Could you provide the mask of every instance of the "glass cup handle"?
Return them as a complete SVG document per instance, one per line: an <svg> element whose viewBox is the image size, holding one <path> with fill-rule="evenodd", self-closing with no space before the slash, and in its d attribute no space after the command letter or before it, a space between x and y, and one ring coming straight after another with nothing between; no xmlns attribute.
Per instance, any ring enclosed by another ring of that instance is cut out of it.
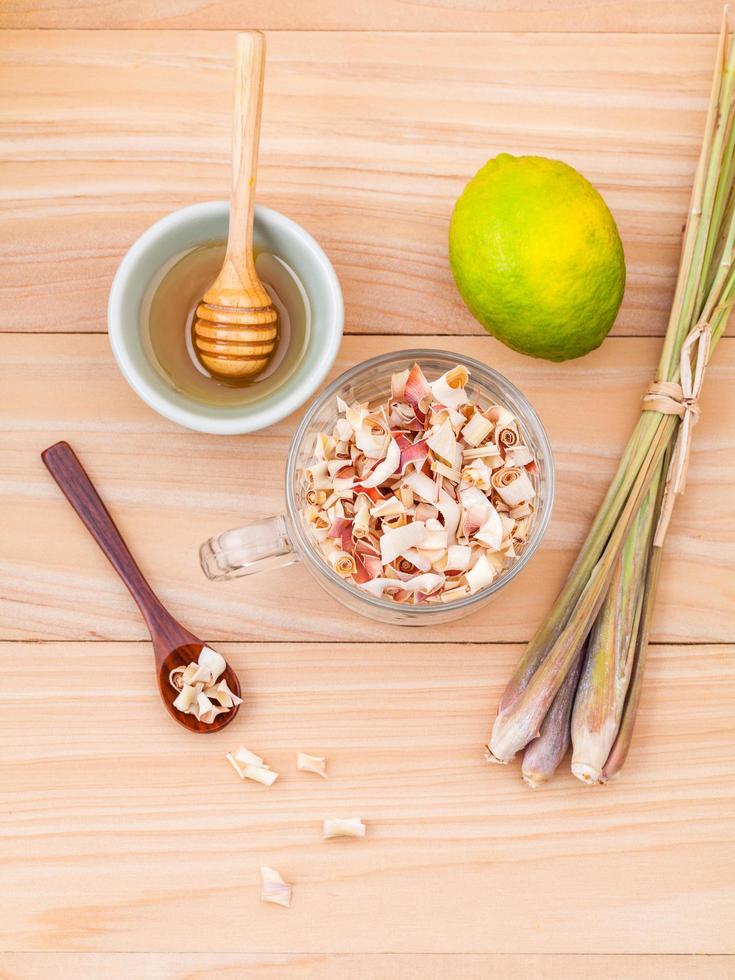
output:
<svg viewBox="0 0 735 980"><path fill-rule="evenodd" d="M200 563L205 575L212 580L223 580L257 573L261 571L294 563L300 559L291 545L286 519L283 514L249 524L243 527L229 530L204 542L200 548Z"/></svg>

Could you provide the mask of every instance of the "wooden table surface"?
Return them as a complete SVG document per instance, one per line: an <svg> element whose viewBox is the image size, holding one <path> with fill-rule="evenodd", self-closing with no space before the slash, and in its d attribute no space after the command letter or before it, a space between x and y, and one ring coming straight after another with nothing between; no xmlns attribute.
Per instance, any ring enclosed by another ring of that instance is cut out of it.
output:
<svg viewBox="0 0 735 980"><path fill-rule="evenodd" d="M687 490L670 532L639 723L628 767L617 783L591 790L564 773L535 795L521 784L517 767L489 768L481 755L500 693L525 642L554 598L614 469L656 361L673 288L681 231L701 136L719 19L720 0L413 0L3 0L0 4L0 709L0 976L4 978L463 978L735 978L735 725L735 335L721 342L707 379ZM252 26L269 31L258 199L294 217L318 238L336 266L346 297L346 333L334 373L386 349L430 345L485 359L529 394L547 426L558 462L558 503L541 553L494 605L466 620L425 633L380 626L335 606L299 566L224 585L207 583L197 567L197 545L212 532L281 510L284 457L298 414L256 435L227 439L186 432L154 414L125 386L104 336L106 295L120 256L149 223L184 203L227 196L232 32ZM486 336L463 308L447 272L446 237L451 204L475 169L500 150L561 157L584 172L607 198L622 231L630 273L625 301L610 340L582 361L553 365L517 356ZM248 701L235 727L207 740L189 737L162 712L153 684L150 647L135 608L41 465L38 451L61 437L74 444L162 598L193 630L218 643L244 681ZM260 753L283 775L272 789L237 781L222 755L241 742ZM259 865L278 867L296 889L290 911L259 902ZM326 815L360 815L370 826L366 840L320 843L320 824ZM296 749L328 755L328 782L295 772Z"/></svg>

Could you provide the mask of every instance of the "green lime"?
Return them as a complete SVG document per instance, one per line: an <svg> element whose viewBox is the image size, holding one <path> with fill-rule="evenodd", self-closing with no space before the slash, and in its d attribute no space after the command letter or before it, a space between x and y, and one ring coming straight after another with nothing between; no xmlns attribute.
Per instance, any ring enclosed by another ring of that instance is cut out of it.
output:
<svg viewBox="0 0 735 980"><path fill-rule="evenodd" d="M491 334L513 349L533 356L559 361L582 356L602 344L615 319L624 293L625 267L623 248L615 221L601 196L581 174L562 162L541 157L501 154L487 163L466 186L452 213L449 236L449 258L455 282L470 311Z"/></svg>

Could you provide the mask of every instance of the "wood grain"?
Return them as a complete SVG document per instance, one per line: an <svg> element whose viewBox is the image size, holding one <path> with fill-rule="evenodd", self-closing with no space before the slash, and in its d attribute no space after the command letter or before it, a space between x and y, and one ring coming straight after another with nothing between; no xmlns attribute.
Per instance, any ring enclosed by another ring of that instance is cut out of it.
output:
<svg viewBox="0 0 735 980"><path fill-rule="evenodd" d="M64 437L75 447L154 589L174 615L203 639L380 640L406 638L405 629L374 624L325 598L304 567L298 565L227 583L207 583L198 567L197 546L213 533L282 511L284 459L299 413L270 429L245 437L217 437L188 432L158 417L133 394L116 370L105 336L0 336L0 423L4 448L0 482L3 548L0 557L0 638L141 639L147 636L136 609L43 468L38 453L52 442ZM559 482L556 506L546 541L530 566L495 602L468 619L416 635L417 643L438 640L524 641L549 608L602 497L636 417L641 394L655 366L659 344L657 340L612 339L586 359L555 366L516 355L489 338L463 338L462 353L494 365L528 394L547 426L556 458ZM687 493L677 508L668 543L654 629L656 639L729 641L735 634L735 401L735 341L726 338L716 352L705 383L701 421L696 430ZM379 352L406 346L401 337L345 338L333 375ZM452 338L414 337L417 346L453 348Z"/></svg>
<svg viewBox="0 0 735 980"><path fill-rule="evenodd" d="M1 0L0 55L0 642L2 713L0 764L0 980L206 980L217 978L320 980L724 980L733 976L735 900L735 510L735 339L724 340L708 373L686 497L678 505L667 551L640 717L628 766L618 783L591 790L565 774L535 795L520 783L518 766L488 767L481 752L500 693L522 646L552 601L614 468L656 360L673 288L681 230L700 142L721 0L177 0ZM187 432L157 417L124 385L103 336L109 284L122 254L151 221L185 203L228 196L233 30L270 29L258 198L298 220L324 244L344 285L347 334L335 372L386 349L433 345L493 363L530 396L548 427L560 471L557 505L545 544L530 567L487 611L430 634L379 626L336 607L299 566L223 586L205 582L196 563L196 545L211 533L282 508L282 468L296 416L266 432L228 440ZM621 227L629 269L628 290L612 339L583 361L554 366L521 358L484 336L456 295L446 260L450 208L466 181L487 158L503 150L560 157L579 168L602 191ZM216 641L243 679L248 698L232 730L198 741L168 719L156 693L152 652L135 608L43 468L39 451L64 436L76 447L157 591L187 626ZM222 755L241 742L262 753L282 775L271 789L239 782ZM291 911L260 904L258 866L272 863L295 885ZM365 841L320 842L321 819L357 814L369 823ZM297 749L328 755L328 783L294 770Z"/></svg>
<svg viewBox="0 0 735 980"><path fill-rule="evenodd" d="M292 216L316 236L334 263L345 291L347 332L481 334L481 330L464 307L451 280L445 247L453 200L486 159L503 150L560 157L580 169L602 191L620 225L629 267L627 295L614 332L620 335L664 334L683 226L700 141L715 49L715 36L625 35L288 32L269 36L258 189L259 200ZM153 220L183 204L228 196L233 35L228 32L5 31L0 36L0 214L4 230L0 245L0 331L103 331L109 282L124 251Z"/></svg>
<svg viewBox="0 0 735 980"><path fill-rule="evenodd" d="M600 953L732 953L735 904L735 764L734 753L735 647L653 647L630 765L618 781L599 789L585 787L564 771L550 787L533 793L521 783L517 766L489 767L481 750L502 685L521 649L516 646L476 647L452 644L222 644L220 649L237 670L249 695L233 729L204 740L189 736L166 717L155 693L150 644L34 643L0 644L0 674L3 678L4 751L0 763L0 856L6 901L0 923L0 947L5 950L304 953L377 952L567 953L591 948ZM239 781L222 756L242 741L282 774L271 789ZM289 912L259 903L259 864L275 865L294 886L294 903ZM321 820L331 815L361 815L370 829L363 841L321 842ZM296 749L326 754L331 778L325 782L294 770Z"/></svg>
<svg viewBox="0 0 735 980"><path fill-rule="evenodd" d="M375 0L369 4L356 0L256 0L169 0L61 0L4 0L0 10L0 28L161 28L238 29L247 28L298 30L524 31L709 32L717 30L722 6L719 0L601 0L525 0L521 3L509 0L413 0Z"/></svg>
<svg viewBox="0 0 735 980"><path fill-rule="evenodd" d="M643 957L621 954L532 955L528 954L446 954L395 953L351 954L305 953L284 954L147 953L7 953L0 957L0 980L77 980L81 977L102 976L111 980L189 980L272 980L274 974L300 980L436 980L441 977L459 980L487 980L498 976L508 980L567 980L576 974L588 980L606 980L623 977L627 980L732 980L732 959L725 955L650 955Z"/></svg>

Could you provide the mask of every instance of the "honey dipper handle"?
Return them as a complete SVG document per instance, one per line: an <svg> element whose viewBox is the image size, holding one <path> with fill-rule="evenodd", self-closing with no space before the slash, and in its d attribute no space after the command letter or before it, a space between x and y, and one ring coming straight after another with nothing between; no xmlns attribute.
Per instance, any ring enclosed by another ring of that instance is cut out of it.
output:
<svg viewBox="0 0 735 980"><path fill-rule="evenodd" d="M156 630L159 623L171 618L146 580L123 540L114 522L86 472L68 443L61 441L41 452L43 462L90 533L113 566L133 597L152 631Z"/></svg>
<svg viewBox="0 0 735 980"><path fill-rule="evenodd" d="M205 302L221 305L249 306L253 308L269 307L270 298L258 279L253 258L253 222L265 61L265 37L260 31L238 33L237 44L234 101L232 167L232 183L228 240L224 265L215 283L204 296ZM238 294L248 294L245 301L232 299Z"/></svg>

